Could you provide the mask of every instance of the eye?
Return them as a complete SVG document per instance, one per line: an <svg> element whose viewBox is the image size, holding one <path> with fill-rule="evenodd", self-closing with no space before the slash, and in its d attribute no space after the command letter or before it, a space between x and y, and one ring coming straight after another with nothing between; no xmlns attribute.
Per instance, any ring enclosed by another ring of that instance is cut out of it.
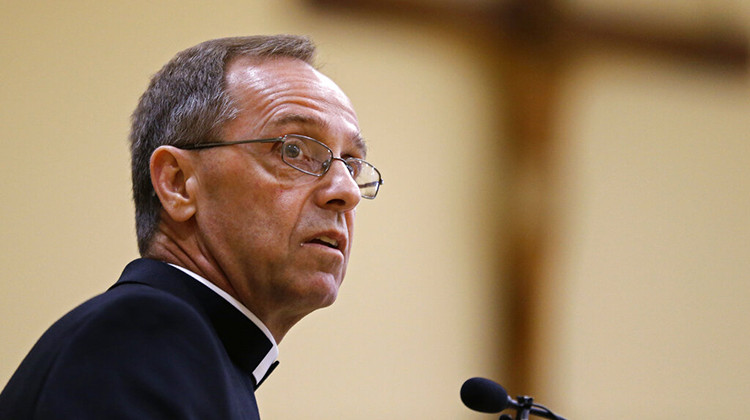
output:
<svg viewBox="0 0 750 420"><path fill-rule="evenodd" d="M289 143L284 144L284 148L283 152L286 157L294 159L298 157L302 152L299 145L297 144Z"/></svg>
<svg viewBox="0 0 750 420"><path fill-rule="evenodd" d="M320 174L322 165L328 158L328 149L313 140L302 137L289 137L284 143L282 149L282 160L292 167L307 173L316 174Z"/></svg>
<svg viewBox="0 0 750 420"><path fill-rule="evenodd" d="M346 167L352 177L356 177L356 171L355 167L351 165L351 163L347 161L346 163Z"/></svg>

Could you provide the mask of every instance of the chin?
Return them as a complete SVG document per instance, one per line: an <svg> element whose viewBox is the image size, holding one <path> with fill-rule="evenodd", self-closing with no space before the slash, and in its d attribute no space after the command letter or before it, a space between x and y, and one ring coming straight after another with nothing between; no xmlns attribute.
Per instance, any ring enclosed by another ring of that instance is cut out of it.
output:
<svg viewBox="0 0 750 420"><path fill-rule="evenodd" d="M298 297L303 301L308 301L314 309L324 308L333 304L336 300L341 282L333 275L328 274L316 279L312 282L307 284L307 287L302 290L303 296Z"/></svg>
<svg viewBox="0 0 750 420"><path fill-rule="evenodd" d="M331 273L323 272L318 272L313 275L308 274L303 276L298 276L284 285L279 285L275 292L275 300L281 305L290 308L296 308L297 311L308 313L321 308L327 307L333 304L337 297L340 284L340 277Z"/></svg>
<svg viewBox="0 0 750 420"><path fill-rule="evenodd" d="M330 306L335 302L337 297L337 293L332 293L334 294L329 294L326 299L322 300L320 303L319 308L324 308Z"/></svg>
<svg viewBox="0 0 750 420"><path fill-rule="evenodd" d="M310 297L317 296L318 305L320 308L327 307L333 304L337 298L338 294L338 289L339 287L337 283L328 283L316 289L310 292Z"/></svg>

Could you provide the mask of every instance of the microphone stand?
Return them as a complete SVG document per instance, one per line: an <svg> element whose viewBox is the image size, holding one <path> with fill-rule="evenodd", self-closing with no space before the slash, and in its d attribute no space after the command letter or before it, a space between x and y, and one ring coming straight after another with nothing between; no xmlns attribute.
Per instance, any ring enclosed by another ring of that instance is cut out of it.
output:
<svg viewBox="0 0 750 420"><path fill-rule="evenodd" d="M529 416L532 411L533 403L533 398L526 396L517 396L517 401L509 400L512 401L512 408L516 409L516 415L515 420L528 420ZM513 420L512 416L508 414L502 414L498 420Z"/></svg>
<svg viewBox="0 0 750 420"><path fill-rule="evenodd" d="M515 401L511 399L511 407L516 410L516 415L515 420L529 420L529 416L533 414L534 415L549 419L560 420L565 420L564 418L555 414L547 408L538 404L533 404L533 398L529 396L516 396L517 400ZM508 414L502 414L498 420L514 420L512 416Z"/></svg>
<svg viewBox="0 0 750 420"><path fill-rule="evenodd" d="M533 403L533 398L528 396L517 396L517 402L518 406L517 409L516 420L528 420L532 409Z"/></svg>

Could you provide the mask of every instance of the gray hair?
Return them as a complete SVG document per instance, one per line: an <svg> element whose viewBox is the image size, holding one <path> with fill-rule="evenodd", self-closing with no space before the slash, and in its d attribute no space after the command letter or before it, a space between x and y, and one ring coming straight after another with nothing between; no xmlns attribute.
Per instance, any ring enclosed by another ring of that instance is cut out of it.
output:
<svg viewBox="0 0 750 420"><path fill-rule="evenodd" d="M220 131L224 123L234 118L239 112L225 88L225 67L235 57L254 57L261 58L286 57L298 59L311 65L315 52L315 45L306 37L288 35L223 38L207 41L179 53L158 72L153 76L149 85L132 116L132 125L130 139L132 166L132 177L138 247L141 255L146 255L159 223L162 206L151 184L149 162L152 154L158 146L169 145L181 147L202 142L220 140Z"/></svg>

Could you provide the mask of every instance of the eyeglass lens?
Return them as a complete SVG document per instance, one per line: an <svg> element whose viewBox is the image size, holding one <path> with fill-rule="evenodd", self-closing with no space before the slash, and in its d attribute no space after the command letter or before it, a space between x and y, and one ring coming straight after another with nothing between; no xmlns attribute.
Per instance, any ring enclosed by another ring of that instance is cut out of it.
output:
<svg viewBox="0 0 750 420"><path fill-rule="evenodd" d="M312 139L287 135L282 145L282 160L289 165L303 172L313 175L320 176L326 173L334 158L332 152L327 146ZM342 160L360 189L361 195L365 198L374 198L378 191L380 183L380 175L376 168L367 162L356 158L336 159Z"/></svg>

